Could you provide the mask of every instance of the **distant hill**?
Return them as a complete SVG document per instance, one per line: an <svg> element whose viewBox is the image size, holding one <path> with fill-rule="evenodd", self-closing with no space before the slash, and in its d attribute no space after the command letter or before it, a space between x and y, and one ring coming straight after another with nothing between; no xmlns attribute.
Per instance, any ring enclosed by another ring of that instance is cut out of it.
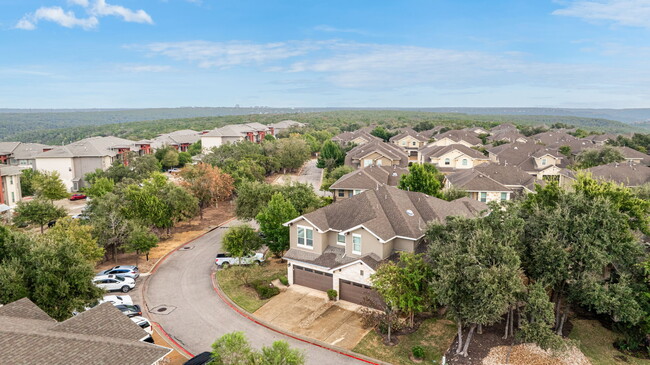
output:
<svg viewBox="0 0 650 365"><path fill-rule="evenodd" d="M5 136L4 140L28 142L36 142L55 145L67 143L87 137L112 135L135 140L154 137L159 134L181 129L207 130L229 124L248 122L272 123L287 119L303 122L318 128L348 128L352 126L359 127L375 124L383 125L389 128L396 128L415 125L421 122L431 122L435 124L461 128L470 125L479 125L487 127L502 123L510 123L522 125L534 125L560 123L571 125L590 131L621 133L641 132L648 133L650 130L616 121L597 118L585 118L569 116L531 115L488 115L456 113L446 113L411 110L354 109L307 112L307 109L295 109L292 113L276 114L279 109L264 109L269 113L259 112L255 114L216 116L135 121L119 123L100 124L100 120L88 125L78 124L91 113L103 117L102 122L111 119L103 114L116 115L117 111L69 112L48 114L52 116L70 115L76 124L74 126L43 130L32 124L32 129ZM20 113L29 122L28 116L33 115L43 119L48 113ZM146 113L146 110L133 110L128 112ZM161 113L170 110L162 108Z"/></svg>

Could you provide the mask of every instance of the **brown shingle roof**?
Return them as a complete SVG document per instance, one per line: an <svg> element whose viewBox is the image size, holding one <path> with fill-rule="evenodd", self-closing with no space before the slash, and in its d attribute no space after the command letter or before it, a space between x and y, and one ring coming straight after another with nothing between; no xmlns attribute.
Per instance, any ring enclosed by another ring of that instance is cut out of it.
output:
<svg viewBox="0 0 650 365"><path fill-rule="evenodd" d="M642 165L632 165L628 163L613 163L609 164L598 166L585 170L591 173L594 178L617 182L618 183L630 187L635 187L650 182L650 167Z"/></svg>
<svg viewBox="0 0 650 365"><path fill-rule="evenodd" d="M398 141L405 137L410 136L422 142L426 142L429 140L429 136L427 136L416 131L411 128L404 128L406 129L402 129L400 133L394 136L389 139L390 142Z"/></svg>
<svg viewBox="0 0 650 365"><path fill-rule="evenodd" d="M461 144L452 144L447 146L435 146L426 147L420 150L420 154L427 160L431 157L439 157L451 151L456 150L470 157L477 159L487 159L487 157L477 150L473 149Z"/></svg>
<svg viewBox="0 0 650 365"><path fill-rule="evenodd" d="M52 318L29 299L26 297L0 307L0 316L19 318L28 319L32 319L45 321L52 322L57 322Z"/></svg>
<svg viewBox="0 0 650 365"><path fill-rule="evenodd" d="M369 142L355 147L349 151L346 155L345 161L346 165L351 165L358 160L375 152L380 154L394 161L399 161L399 166L404 167L408 166L408 156L404 150L393 144L383 142L383 140L373 140Z"/></svg>
<svg viewBox="0 0 650 365"><path fill-rule="evenodd" d="M458 142L462 140L469 143L473 145L481 145L482 143L481 139L477 137L475 133L459 130L451 130L444 133L437 135L434 137L437 141L446 138L448 138L453 141Z"/></svg>
<svg viewBox="0 0 650 365"><path fill-rule="evenodd" d="M395 186L398 184L400 177L404 174L408 173L408 169L396 166L371 166L354 171L343 176L330 186L330 190L335 189L344 189L348 190L359 189L364 190L373 189L380 185L386 185Z"/></svg>

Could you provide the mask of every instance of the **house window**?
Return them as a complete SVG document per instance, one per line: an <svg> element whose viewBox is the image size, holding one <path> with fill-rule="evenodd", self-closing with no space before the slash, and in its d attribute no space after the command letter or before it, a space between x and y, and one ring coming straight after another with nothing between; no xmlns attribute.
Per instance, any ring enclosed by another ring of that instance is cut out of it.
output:
<svg viewBox="0 0 650 365"><path fill-rule="evenodd" d="M364 167L368 167L368 166L372 165L372 160L370 159L365 159L363 165Z"/></svg>
<svg viewBox="0 0 650 365"><path fill-rule="evenodd" d="M487 203L487 193L485 192L481 192L480 195L480 201L485 203L486 201Z"/></svg>
<svg viewBox="0 0 650 365"><path fill-rule="evenodd" d="M411 145L416 146L417 142L416 143L415 141L411 143L413 144Z"/></svg>
<svg viewBox="0 0 650 365"><path fill-rule="evenodd" d="M298 226L297 230L298 242L298 246L300 247L309 248L309 249L313 248L313 229L308 227Z"/></svg>
<svg viewBox="0 0 650 365"><path fill-rule="evenodd" d="M508 194L506 192L502 192L501 195L501 201L505 201L508 200Z"/></svg>
<svg viewBox="0 0 650 365"><path fill-rule="evenodd" d="M360 189L356 189L353 191L353 195L357 195L361 193L361 190Z"/></svg>
<svg viewBox="0 0 650 365"><path fill-rule="evenodd" d="M338 234L337 235L337 244L340 245L345 245L346 243L345 239L345 235L340 233Z"/></svg>
<svg viewBox="0 0 650 365"><path fill-rule="evenodd" d="M338 190L338 197L344 197L345 195L345 191L343 190Z"/></svg>
<svg viewBox="0 0 650 365"><path fill-rule="evenodd" d="M352 250L353 254L361 254L361 236L357 234L353 234L353 246Z"/></svg>
<svg viewBox="0 0 650 365"><path fill-rule="evenodd" d="M468 164L468 160L466 159L462 159L462 164L463 166L467 166Z"/></svg>
<svg viewBox="0 0 650 365"><path fill-rule="evenodd" d="M404 147L406 145L406 141L402 141L401 143Z"/></svg>
<svg viewBox="0 0 650 365"><path fill-rule="evenodd" d="M543 166L547 164L547 159L545 158L543 158L541 162L541 163Z"/></svg>
<svg viewBox="0 0 650 365"><path fill-rule="evenodd" d="M382 160L380 159L376 161L376 166L382 166Z"/></svg>
<svg viewBox="0 0 650 365"><path fill-rule="evenodd" d="M362 270L360 270L360 276L364 277L362 276L364 276L364 271Z"/></svg>
<svg viewBox="0 0 650 365"><path fill-rule="evenodd" d="M444 165L450 165L450 160L449 158L445 158L444 163Z"/></svg>
<svg viewBox="0 0 650 365"><path fill-rule="evenodd" d="M10 185L13 185L14 184L13 180L13 176L11 176L9 177Z"/></svg>
<svg viewBox="0 0 650 365"><path fill-rule="evenodd" d="M15 193L13 192L11 192L11 197L12 203L15 203Z"/></svg>

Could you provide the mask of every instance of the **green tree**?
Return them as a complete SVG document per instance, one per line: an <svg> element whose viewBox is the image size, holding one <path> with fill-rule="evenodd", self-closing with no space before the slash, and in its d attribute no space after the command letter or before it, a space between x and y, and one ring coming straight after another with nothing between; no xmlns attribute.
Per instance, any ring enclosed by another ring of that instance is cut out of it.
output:
<svg viewBox="0 0 650 365"><path fill-rule="evenodd" d="M223 201L231 197L234 189L234 179L229 175L221 171L218 167L214 167L208 164L202 163L196 165L187 167L182 170L180 174L183 180L182 185L186 188L197 198L199 208L200 218L203 219L203 210L207 207L217 204L218 201Z"/></svg>
<svg viewBox="0 0 650 365"><path fill-rule="evenodd" d="M399 183L398 188L404 190L421 192L434 197L441 197L441 175L433 165L429 164L420 164L414 163L409 168L409 173L401 176Z"/></svg>
<svg viewBox="0 0 650 365"><path fill-rule="evenodd" d="M559 349L563 343L562 338L552 331L555 321L553 303L550 301L544 285L539 282L528 285L524 308L522 313L521 330L517 336L524 342L532 342L537 344L544 349Z"/></svg>
<svg viewBox="0 0 650 365"><path fill-rule="evenodd" d="M18 202L15 212L14 221L17 224L36 224L40 226L41 233L44 233L44 225L51 221L67 216L65 209L56 206L51 202L41 199L35 199L28 202Z"/></svg>
<svg viewBox="0 0 650 365"><path fill-rule="evenodd" d="M163 167L166 168L170 168L175 167L179 165L179 152L172 148L167 150L160 161Z"/></svg>
<svg viewBox="0 0 650 365"><path fill-rule="evenodd" d="M225 251L229 252L232 256L240 259L243 257L250 255L262 247L262 240L254 229L250 225L244 224L242 225L234 226L228 229L223 238L222 246Z"/></svg>
<svg viewBox="0 0 650 365"><path fill-rule="evenodd" d="M325 141L321 149L321 152L317 161L317 168L325 168L331 170L339 166L343 165L345 157L345 153L343 149L339 145L335 143L330 140Z"/></svg>
<svg viewBox="0 0 650 365"><path fill-rule="evenodd" d="M149 154L138 157L133 160L129 166L132 172L132 176L135 180L140 181L150 177L153 173L162 171L162 165L154 155ZM116 182L120 182L115 180L114 180Z"/></svg>
<svg viewBox="0 0 650 365"><path fill-rule="evenodd" d="M21 195L24 197L31 196L35 194L34 181L40 173L36 170L30 169L26 169L21 171L20 184L21 182Z"/></svg>
<svg viewBox="0 0 650 365"><path fill-rule="evenodd" d="M621 152L613 147L606 146L600 149L589 149L582 152L576 156L576 160L578 167L583 168L588 168L592 167L606 164L614 162L620 162L625 159Z"/></svg>
<svg viewBox="0 0 650 365"><path fill-rule="evenodd" d="M198 141L194 143L189 146L187 152L189 152L191 156L195 156L201 154L202 152L202 144L200 138Z"/></svg>
<svg viewBox="0 0 650 365"><path fill-rule="evenodd" d="M264 235L264 240L267 246L277 257L281 257L284 252L289 249L289 227L283 226L283 223L299 216L299 214L290 202L281 193L276 192L272 197L268 205L257 214L256 219L259 222L261 231Z"/></svg>
<svg viewBox="0 0 650 365"><path fill-rule="evenodd" d="M215 341L212 346L213 350L211 356L211 365L302 365L306 362L304 355L300 350L292 349L286 341L276 341L269 347L262 347L261 351L255 351L250 345L243 332L232 332L224 335Z"/></svg>
<svg viewBox="0 0 650 365"><path fill-rule="evenodd" d="M52 201L62 199L69 197L67 190L63 182L61 181L59 173L56 170L51 172L41 172L34 176L33 183L34 192L36 197Z"/></svg>
<svg viewBox="0 0 650 365"><path fill-rule="evenodd" d="M281 167L286 174L286 170L293 171L300 168L305 162L309 160L311 154L310 149L306 142L302 139L297 137L295 138L280 139L275 142L276 147L273 155L279 162Z"/></svg>
<svg viewBox="0 0 650 365"><path fill-rule="evenodd" d="M149 258L149 253L151 249L156 247L159 240L158 236L152 233L147 229L140 225L134 225L132 230L130 231L127 244L126 245L126 252L136 252L136 267L138 264L138 258L140 254L144 253L148 262Z"/></svg>
<svg viewBox="0 0 650 365"><path fill-rule="evenodd" d="M96 198L101 197L108 193L112 192L115 187L115 183L110 179L105 177L101 177L94 180L91 186L86 189L86 194L92 198Z"/></svg>
<svg viewBox="0 0 650 365"><path fill-rule="evenodd" d="M570 158L572 154L571 147L567 145L563 146L562 145L559 149L559 152L563 155L568 158Z"/></svg>
<svg viewBox="0 0 650 365"><path fill-rule="evenodd" d="M467 191L453 187L450 188L442 191L441 198L442 199L447 201L451 201L462 198L467 197L468 195Z"/></svg>
<svg viewBox="0 0 650 365"><path fill-rule="evenodd" d="M92 200L89 204L88 213L93 231L93 235L97 240L99 245L112 254L112 259L116 262L117 251L129 242L131 232L133 231L134 222L128 219L124 211L126 207L122 196L115 193L108 193L100 198Z"/></svg>
<svg viewBox="0 0 650 365"><path fill-rule="evenodd" d="M192 155L188 152L179 152L178 155L178 165L179 167L183 167L192 162Z"/></svg>
<svg viewBox="0 0 650 365"><path fill-rule="evenodd" d="M302 351L290 348L289 344L285 341L279 340L281 341L276 341L269 347L264 346L261 351L259 364L268 365L301 365L305 364L305 357Z"/></svg>
<svg viewBox="0 0 650 365"><path fill-rule="evenodd" d="M355 170L351 167L347 166L343 165L345 166L340 166L332 170L322 182L320 190L324 191L328 191L331 185L343 176Z"/></svg>
<svg viewBox="0 0 650 365"><path fill-rule="evenodd" d="M236 206L235 211L236 215L242 219L254 219L263 207L267 205L274 193L279 192L290 201L299 214L303 214L324 206L324 201L316 195L311 184L294 183L282 185L274 185L258 182L244 182L236 190L237 197L235 201Z"/></svg>
<svg viewBox="0 0 650 365"><path fill-rule="evenodd" d="M74 241L80 253L84 259L90 262L96 262L103 258L105 252L103 248L99 246L97 241L93 236L91 226L82 224L77 220L66 217L57 221L57 224L47 231L43 236L43 241L65 242Z"/></svg>
<svg viewBox="0 0 650 365"><path fill-rule="evenodd" d="M391 132L389 131L385 128L381 126L378 126L372 130L371 133L372 135L382 139L385 141L383 142L387 142L391 139L390 138L398 134L396 133L398 132Z"/></svg>
<svg viewBox="0 0 650 365"><path fill-rule="evenodd" d="M74 310L80 310L96 302L103 292L92 283L95 262L88 259L87 240L76 241L77 234L56 233L50 236L43 235L30 237L20 233L10 231L0 225L0 288L0 303L5 304L26 296L52 317L58 320L66 320Z"/></svg>

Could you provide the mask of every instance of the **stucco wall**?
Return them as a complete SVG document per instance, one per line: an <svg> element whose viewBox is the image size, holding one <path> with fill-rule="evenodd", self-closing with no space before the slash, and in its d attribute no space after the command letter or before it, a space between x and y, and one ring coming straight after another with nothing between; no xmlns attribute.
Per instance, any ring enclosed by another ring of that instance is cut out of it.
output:
<svg viewBox="0 0 650 365"><path fill-rule="evenodd" d="M460 144L464 145L468 147L473 147L473 145L463 140L457 142L452 140L448 138L444 138L440 140L438 140L428 144L428 146L446 146L454 144Z"/></svg>
<svg viewBox="0 0 650 365"><path fill-rule="evenodd" d="M310 223L303 219L295 222L290 226L290 247L318 254L322 254L322 253L327 246L327 243L323 244L323 238L328 234L322 234L318 232L316 228L311 225ZM313 249L298 246L298 241L297 232L298 226L310 227L313 228Z"/></svg>
<svg viewBox="0 0 650 365"><path fill-rule="evenodd" d="M73 163L72 158L37 158L36 163L39 171L48 172L57 171L60 175L60 177L65 186L68 191L72 191L74 175L74 167Z"/></svg>
<svg viewBox="0 0 650 365"><path fill-rule="evenodd" d="M218 147L222 145L222 137L220 136L201 136L201 142L202 148L204 152L208 152L214 147Z"/></svg>
<svg viewBox="0 0 650 365"><path fill-rule="evenodd" d="M4 204L14 208L16 205L22 198L20 186L20 175L13 175L9 176L2 176L2 190L4 197Z"/></svg>
<svg viewBox="0 0 650 365"><path fill-rule="evenodd" d="M75 177L73 178L79 179L79 188L80 188L86 185L84 179L85 175L98 169L105 170L110 166L111 162L111 158L108 156L104 157L79 157L73 159L74 167L73 169Z"/></svg>
<svg viewBox="0 0 650 365"><path fill-rule="evenodd" d="M379 165L384 166L390 166L399 164L399 161L392 161L388 158L378 153L374 152L360 159L360 163L359 167L361 168L366 167L365 162L363 162L367 160L372 162L370 162L371 166L373 164L379 166ZM381 161L381 164L378 163L378 161Z"/></svg>

